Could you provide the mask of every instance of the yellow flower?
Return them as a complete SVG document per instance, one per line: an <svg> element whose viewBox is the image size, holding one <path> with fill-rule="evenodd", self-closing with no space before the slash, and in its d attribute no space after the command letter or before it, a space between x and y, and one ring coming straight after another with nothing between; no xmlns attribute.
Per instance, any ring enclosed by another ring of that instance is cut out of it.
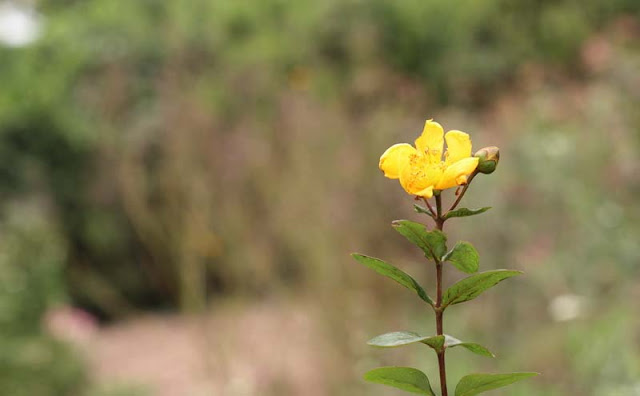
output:
<svg viewBox="0 0 640 396"><path fill-rule="evenodd" d="M478 164L479 159L471 156L471 140L468 134L455 130L450 131L445 134L441 125L431 120L427 120L422 134L415 142L415 147L405 143L393 145L382 154L379 165L385 176L392 179L399 179L401 185L409 194L429 198L433 196L434 190L442 190L465 184L469 175L474 172ZM444 140L447 144L447 149L444 153L444 161L442 161Z"/></svg>

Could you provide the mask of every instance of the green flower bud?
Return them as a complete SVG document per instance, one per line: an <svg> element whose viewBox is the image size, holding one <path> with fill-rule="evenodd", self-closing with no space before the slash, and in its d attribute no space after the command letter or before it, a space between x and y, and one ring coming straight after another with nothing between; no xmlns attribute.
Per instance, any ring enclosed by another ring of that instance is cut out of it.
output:
<svg viewBox="0 0 640 396"><path fill-rule="evenodd" d="M498 164L500 155L499 154L499 148L494 146L489 146L491 147L486 147L479 150L473 156L479 158L479 162L476 170L481 173L488 174L494 172Z"/></svg>

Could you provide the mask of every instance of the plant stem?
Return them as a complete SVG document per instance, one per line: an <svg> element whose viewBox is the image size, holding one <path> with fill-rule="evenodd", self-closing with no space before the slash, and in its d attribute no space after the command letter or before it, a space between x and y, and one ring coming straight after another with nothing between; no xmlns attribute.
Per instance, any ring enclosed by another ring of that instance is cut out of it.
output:
<svg viewBox="0 0 640 396"><path fill-rule="evenodd" d="M428 199L424 197L422 197L423 200L427 206L432 215L432 216L434 219L438 216L437 215L430 203Z"/></svg>
<svg viewBox="0 0 640 396"><path fill-rule="evenodd" d="M437 296L435 309L436 315L436 327L437 335L443 335L443 321L442 298L442 282L443 264L437 257L436 262L436 282ZM446 376L445 357L445 352L444 347L439 351L437 352L442 396L448 396ZM435 220L436 224L436 229L442 231L445 219L442 216L442 204L440 195L436 195L436 208L437 212Z"/></svg>
<svg viewBox="0 0 640 396"><path fill-rule="evenodd" d="M447 213L455 209L460 202L462 198L466 192L471 182L476 175L477 175L477 171L474 171L469 177L465 185L460 193L457 198L447 212Z"/></svg>

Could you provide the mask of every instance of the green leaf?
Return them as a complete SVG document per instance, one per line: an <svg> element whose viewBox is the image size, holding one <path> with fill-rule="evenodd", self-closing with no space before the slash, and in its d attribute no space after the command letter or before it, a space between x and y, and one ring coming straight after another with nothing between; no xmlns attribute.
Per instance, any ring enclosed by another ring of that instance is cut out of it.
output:
<svg viewBox="0 0 640 396"><path fill-rule="evenodd" d="M395 220L392 224L397 231L423 250L427 258L432 258L435 260L440 261L442 257L447 251L446 244L446 235L439 230L427 231L423 224L418 223L407 220Z"/></svg>
<svg viewBox="0 0 640 396"><path fill-rule="evenodd" d="M503 387L524 379L538 375L538 373L530 372L523 372L521 373L495 374L474 374L468 375L462 378L456 387L455 392L455 396L472 396L486 391Z"/></svg>
<svg viewBox="0 0 640 396"><path fill-rule="evenodd" d="M443 307L460 303L474 299L484 291L494 286L503 280L520 274L523 272L510 270L493 270L479 273L466 278L452 285L445 293L442 304Z"/></svg>
<svg viewBox="0 0 640 396"><path fill-rule="evenodd" d="M355 253L351 255L357 261L383 275L393 280L411 290L417 293L418 296L424 301L433 306L434 304L433 300L429 297L424 289L410 276L394 266L385 262L385 261L375 258Z"/></svg>
<svg viewBox="0 0 640 396"><path fill-rule="evenodd" d="M463 347L472 352L479 355L489 357L495 357L495 355L482 345L475 343L464 342L453 337L448 335L444 335L445 339L444 342L444 346L448 348L459 346Z"/></svg>
<svg viewBox="0 0 640 396"><path fill-rule="evenodd" d="M426 214L433 218L434 216L432 212L428 209L417 204L414 204L414 209L417 213L421 213Z"/></svg>
<svg viewBox="0 0 640 396"><path fill-rule="evenodd" d="M479 265L479 255L476 249L469 242L461 241L456 244L454 248L445 255L442 260L451 262L458 270L467 273L474 273L478 271Z"/></svg>
<svg viewBox="0 0 640 396"><path fill-rule="evenodd" d="M444 219L447 219L455 217L464 217L471 216L483 213L492 208L490 207L483 207L481 208L475 209L461 208L451 211L445 214Z"/></svg>
<svg viewBox="0 0 640 396"><path fill-rule="evenodd" d="M369 382L387 385L410 392L424 395L435 396L430 384L427 376L419 370L407 367L381 367L370 371L365 374L364 379Z"/></svg>
<svg viewBox="0 0 640 396"><path fill-rule="evenodd" d="M476 354L489 357L496 357L488 349L479 344L475 343L464 342L448 335L430 336L421 336L415 332L403 331L397 331L383 334L375 337L367 342L368 345L384 348L398 347L416 343L423 343L432 348L437 352L444 347L453 347L460 346Z"/></svg>
<svg viewBox="0 0 640 396"><path fill-rule="evenodd" d="M392 332L380 335L368 341L368 345L379 347L396 347L416 343L423 341L430 337L421 336L417 333L405 331L400 331L398 332Z"/></svg>
<svg viewBox="0 0 640 396"><path fill-rule="evenodd" d="M452 346L465 344L461 342L461 341L449 336L444 335L434 336L421 336L415 332L403 331L393 332L380 335L368 341L368 345L385 348L392 347L397 347L420 342L423 343L437 351L441 351L444 346L447 346L446 341L448 336L452 341ZM458 344L453 345L456 341Z"/></svg>

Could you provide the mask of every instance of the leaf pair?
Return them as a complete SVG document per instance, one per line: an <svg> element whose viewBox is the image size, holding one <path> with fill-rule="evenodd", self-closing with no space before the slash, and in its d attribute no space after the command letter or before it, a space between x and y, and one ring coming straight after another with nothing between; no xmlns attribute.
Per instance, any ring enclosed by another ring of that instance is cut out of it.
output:
<svg viewBox="0 0 640 396"><path fill-rule="evenodd" d="M428 377L422 371L408 367L382 367L369 371L364 375L364 379L370 382L392 386L413 393L431 396L435 396L430 384ZM455 391L455 396L473 396L491 390L506 386L521 380L538 375L538 373L528 372L522 372L520 373L492 374L474 374L468 375L462 378L457 385Z"/></svg>
<svg viewBox="0 0 640 396"><path fill-rule="evenodd" d="M456 283L446 290L443 297L442 305L443 309L450 305L458 304L476 298L484 291L494 286L498 283L507 278L521 274L521 271L503 270L493 270L475 274ZM353 253L352 257L366 266L373 269L380 274L394 280L408 289L413 291L424 301L432 306L436 306L434 302L419 283L409 275L392 265L382 260L364 255Z"/></svg>
<svg viewBox="0 0 640 396"><path fill-rule="evenodd" d="M368 345L384 348L398 347L416 343L422 343L429 346L438 352L445 348L460 346L472 352L482 356L495 357L488 349L481 345L476 343L463 342L449 335L423 336L413 332L402 331L383 334L368 341Z"/></svg>

